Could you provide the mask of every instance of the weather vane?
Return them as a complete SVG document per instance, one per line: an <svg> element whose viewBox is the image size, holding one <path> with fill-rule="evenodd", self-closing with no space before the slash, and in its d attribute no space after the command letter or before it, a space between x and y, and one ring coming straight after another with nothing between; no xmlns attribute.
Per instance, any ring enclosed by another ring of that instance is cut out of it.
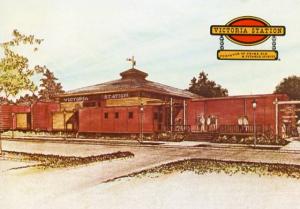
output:
<svg viewBox="0 0 300 209"><path fill-rule="evenodd" d="M130 57L132 58L127 58L127 62L128 61L132 63L132 67L133 69L136 64L136 59L135 61L134 56Z"/></svg>

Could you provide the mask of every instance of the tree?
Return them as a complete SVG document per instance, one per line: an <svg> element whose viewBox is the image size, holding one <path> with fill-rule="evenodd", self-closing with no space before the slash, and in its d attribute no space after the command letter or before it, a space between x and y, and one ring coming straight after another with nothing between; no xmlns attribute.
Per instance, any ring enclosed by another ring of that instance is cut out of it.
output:
<svg viewBox="0 0 300 209"><path fill-rule="evenodd" d="M13 48L20 45L36 45L41 43L43 39L37 39L32 35L24 35L20 33L15 29L13 32L13 39L10 41L2 43L0 45L4 52L4 57L0 61L0 92L4 93L7 100L10 96L14 97L22 91L28 91L33 92L37 90L37 87L31 79L33 75L37 73L41 73L42 67L36 66L30 70L28 60L25 56L20 55L12 50ZM35 46L34 51L37 51L37 48Z"/></svg>
<svg viewBox="0 0 300 209"><path fill-rule="evenodd" d="M194 76L189 86L188 91L199 95L205 97L221 97L228 96L228 90L224 88L223 89L221 85L215 83L215 81L212 81L208 79L208 74L207 74L203 71L199 73L198 81Z"/></svg>
<svg viewBox="0 0 300 209"><path fill-rule="evenodd" d="M26 94L22 96L18 99L16 101L17 104L22 104L29 105L33 103L38 100L38 96L35 94L30 94L32 95L28 94Z"/></svg>
<svg viewBox="0 0 300 209"><path fill-rule="evenodd" d="M275 93L287 94L290 100L300 100L300 76L296 76L294 75L283 79L275 88L274 94ZM297 112L298 120L300 117L300 112ZM298 107L299 109L300 105L296 105L297 109Z"/></svg>
<svg viewBox="0 0 300 209"><path fill-rule="evenodd" d="M13 34L13 37L11 41L0 43L0 47L3 51L3 56L0 60L0 93L3 93L5 96L4 101L9 102L11 96L16 97L19 93L28 91L34 93L37 89L37 87L31 79L34 74L42 72L42 68L38 66L31 69L29 66L28 59L24 56L17 53L13 50L16 46L23 45L39 45L44 40L35 38L35 36L31 35L24 35L14 29ZM2 153L1 138L1 123L0 126L0 154ZM34 47L33 51L37 51L37 47Z"/></svg>
<svg viewBox="0 0 300 209"><path fill-rule="evenodd" d="M40 79L41 83L40 85L40 89L38 93L39 95L39 99L47 101L49 101L53 100L56 95L61 93L65 93L60 82L59 84L57 81L58 80L50 70L46 68L44 72L43 73L43 77L44 78Z"/></svg>
<svg viewBox="0 0 300 209"><path fill-rule="evenodd" d="M283 79L275 88L274 94L275 93L283 93L288 95L291 100L300 100L300 76L297 76L293 75Z"/></svg>
<svg viewBox="0 0 300 209"><path fill-rule="evenodd" d="M5 97L0 96L0 105L3 104L13 104L13 101Z"/></svg>

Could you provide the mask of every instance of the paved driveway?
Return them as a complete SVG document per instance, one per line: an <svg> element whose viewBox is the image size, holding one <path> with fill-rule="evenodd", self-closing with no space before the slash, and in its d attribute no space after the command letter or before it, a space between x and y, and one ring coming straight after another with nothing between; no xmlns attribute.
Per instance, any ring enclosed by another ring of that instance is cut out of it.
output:
<svg viewBox="0 0 300 209"><path fill-rule="evenodd" d="M2 183L0 193L2 200L0 203L0 208L9 208L14 206L10 199L13 197L18 197L18 201L23 200L25 204L33 206L27 208L35 208L36 199L55 198L70 192L79 192L83 190L97 185L109 180L123 176L162 164L174 161L192 158L214 159L236 161L264 162L269 163L277 163L300 164L300 153L262 150L256 150L249 148L225 148L195 147L179 147L151 146L140 146L112 145L59 143L41 142L3 141L3 150L37 153L63 155L70 156L88 156L114 152L119 151L129 151L134 153L135 157L126 159L119 159L110 161L94 163L73 168L53 169L44 171L31 169L20 169L1 172L0 179ZM4 162L0 160L0 164Z"/></svg>

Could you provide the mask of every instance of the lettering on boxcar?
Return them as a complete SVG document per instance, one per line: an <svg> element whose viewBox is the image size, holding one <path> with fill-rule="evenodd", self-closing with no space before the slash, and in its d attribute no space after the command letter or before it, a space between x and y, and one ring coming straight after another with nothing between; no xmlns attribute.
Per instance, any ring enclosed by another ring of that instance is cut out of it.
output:
<svg viewBox="0 0 300 209"><path fill-rule="evenodd" d="M127 93L119 93L117 94L106 94L102 97L105 99L117 99L128 98L129 96L129 94Z"/></svg>
<svg viewBox="0 0 300 209"><path fill-rule="evenodd" d="M88 101L89 99L90 98L83 96L79 96L81 97L73 97L63 98L63 101L66 102L73 102Z"/></svg>

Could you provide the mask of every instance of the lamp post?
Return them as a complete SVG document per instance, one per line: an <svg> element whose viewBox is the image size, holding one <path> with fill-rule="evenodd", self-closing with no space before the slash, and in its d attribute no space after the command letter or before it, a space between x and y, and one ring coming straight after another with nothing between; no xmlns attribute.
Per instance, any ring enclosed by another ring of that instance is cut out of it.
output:
<svg viewBox="0 0 300 209"><path fill-rule="evenodd" d="M141 126L140 131L140 139L142 143L143 139L143 117L144 107L142 102L140 108L141 119L141 123L140 126L141 124L140 128Z"/></svg>
<svg viewBox="0 0 300 209"><path fill-rule="evenodd" d="M64 128L63 126L64 132L64 140L68 139L67 138L67 132L66 117L66 110L64 107L63 112L63 122Z"/></svg>
<svg viewBox="0 0 300 209"><path fill-rule="evenodd" d="M15 113L12 113L12 135L11 136L13 140L14 136L14 128L15 130L14 124L17 125L15 122L16 121L16 117Z"/></svg>
<svg viewBox="0 0 300 209"><path fill-rule="evenodd" d="M256 134L256 111L257 103L255 99L252 101L253 115L253 122L254 128L253 126L254 138L254 147L256 147L256 139L257 141Z"/></svg>

